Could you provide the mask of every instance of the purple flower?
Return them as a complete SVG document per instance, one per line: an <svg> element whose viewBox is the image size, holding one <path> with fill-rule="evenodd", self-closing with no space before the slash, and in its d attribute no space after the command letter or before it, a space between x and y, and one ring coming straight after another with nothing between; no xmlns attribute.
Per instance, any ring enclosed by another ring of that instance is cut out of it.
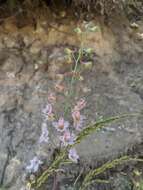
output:
<svg viewBox="0 0 143 190"><path fill-rule="evenodd" d="M48 137L49 133L49 132L47 128L47 124L45 123L43 123L42 126L42 131L41 135L39 139L39 143L47 142L46 143L49 141L49 135Z"/></svg>
<svg viewBox="0 0 143 190"><path fill-rule="evenodd" d="M61 141L63 146L66 146L74 144L75 140L76 140L76 136L72 133L69 132L71 131L65 131L63 135L64 136L60 136L60 141Z"/></svg>
<svg viewBox="0 0 143 190"><path fill-rule="evenodd" d="M42 110L43 116L44 116L46 120L52 120L54 116L53 111L52 105L51 104L47 104L45 108Z"/></svg>
<svg viewBox="0 0 143 190"><path fill-rule="evenodd" d="M69 152L68 156L70 160L76 163L77 163L79 159L79 154L78 156L77 152L75 148L71 148L69 151Z"/></svg>
<svg viewBox="0 0 143 190"><path fill-rule="evenodd" d="M85 117L79 113L81 112L77 110L74 110L72 113L73 121L74 123L74 127L77 128L75 129L80 131L83 125L83 124Z"/></svg>
<svg viewBox="0 0 143 190"><path fill-rule="evenodd" d="M26 169L29 173L33 173L37 172L41 164L43 164L43 162L41 160L40 161L36 155L31 161L30 159L30 163L31 164L27 165Z"/></svg>
<svg viewBox="0 0 143 190"><path fill-rule="evenodd" d="M69 126L69 122L64 120L64 119L65 118L61 117L58 122L53 122L53 126L58 130L56 131L62 132L66 131Z"/></svg>

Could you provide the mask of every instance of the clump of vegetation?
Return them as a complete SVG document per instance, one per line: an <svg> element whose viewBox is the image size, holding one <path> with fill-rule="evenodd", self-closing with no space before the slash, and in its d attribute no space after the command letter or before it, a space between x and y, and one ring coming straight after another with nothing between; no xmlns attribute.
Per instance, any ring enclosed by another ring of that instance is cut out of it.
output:
<svg viewBox="0 0 143 190"><path fill-rule="evenodd" d="M5 5L4 4L12 10L16 10L16 8L23 7L31 7L39 7L44 5L45 6L62 7L69 7L74 10L74 8L77 8L83 11L93 11L99 14L106 16L114 15L116 11L117 13L122 12L122 11L130 13L133 12L143 13L142 6L143 8L143 4L142 0L124 0L126 1L120 0L77 0L2 0L0 3L1 5Z"/></svg>
<svg viewBox="0 0 143 190"><path fill-rule="evenodd" d="M30 160L25 169L29 176L26 188L31 190L33 188L37 190L43 186L47 182L50 177L53 177L53 189L56 189L57 185L57 173L64 170L66 166L72 163L76 164L80 162L80 157L75 147L78 144L89 135L101 129L106 125L116 121L130 117L136 116L139 114L128 114L101 119L87 125L85 121L86 120L86 116L82 114L83 109L85 109L87 104L85 96L79 99L74 103L70 101L75 99L74 98L76 94L75 88L74 88L81 77L80 65L83 61L83 58L85 55L90 57L92 55L92 51L85 47L84 40L88 32L95 32L98 28L92 24L85 24L84 28L76 28L75 31L77 35L80 35L81 39L81 43L80 47L77 52L73 52L71 49L67 48L65 49L66 57L67 55L68 64L72 63L72 59L74 62L71 72L72 74L69 78L67 85L67 89L65 94L65 87L60 83L56 84L56 90L51 92L48 96L48 101L42 110L43 120L41 127L41 134L37 142L39 145L44 144L50 145L54 150L53 154L48 165L46 165L40 157L36 155ZM142 161L141 159L133 158L127 157L129 156L124 156L107 163L98 168L91 170L86 174L82 183L76 183L80 180L76 178L76 182L72 185L75 190L78 184L78 189L83 190L87 189L88 186L94 183L108 183L108 181L94 178L107 170L129 161ZM57 99L56 91L57 92L64 96L65 101L64 108L60 104L61 112L56 113L54 108L57 102L60 103ZM79 75L75 75L78 71ZM53 139L53 131L55 136ZM40 169L42 172L38 173Z"/></svg>

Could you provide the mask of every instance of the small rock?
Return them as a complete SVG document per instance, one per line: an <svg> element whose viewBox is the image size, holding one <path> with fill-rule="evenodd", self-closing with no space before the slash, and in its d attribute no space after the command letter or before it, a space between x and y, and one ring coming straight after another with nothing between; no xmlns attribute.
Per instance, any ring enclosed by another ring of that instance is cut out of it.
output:
<svg viewBox="0 0 143 190"><path fill-rule="evenodd" d="M4 37L3 41L4 41L5 46L8 48L19 48L19 44L17 43L16 39L15 39L11 37L10 38L8 37Z"/></svg>
<svg viewBox="0 0 143 190"><path fill-rule="evenodd" d="M39 67L38 64L35 64L34 67L35 70L38 70Z"/></svg>
<svg viewBox="0 0 143 190"><path fill-rule="evenodd" d="M35 54L41 53L40 52L43 46L41 41L35 41L30 48L30 53Z"/></svg>
<svg viewBox="0 0 143 190"><path fill-rule="evenodd" d="M6 73L8 78L11 78L9 79L15 78L15 74L11 72L12 73L8 72Z"/></svg>
<svg viewBox="0 0 143 190"><path fill-rule="evenodd" d="M23 39L23 41L26 47L30 45L30 43L31 45L34 40L32 37L29 36L24 36Z"/></svg>
<svg viewBox="0 0 143 190"><path fill-rule="evenodd" d="M137 33L137 35L138 39L143 40L143 33Z"/></svg>
<svg viewBox="0 0 143 190"><path fill-rule="evenodd" d="M64 78L64 75L62 74L57 74L56 77L56 79L58 83L63 82Z"/></svg>
<svg viewBox="0 0 143 190"><path fill-rule="evenodd" d="M84 87L83 90L84 94L85 93L91 92L91 89L87 87Z"/></svg>
<svg viewBox="0 0 143 190"><path fill-rule="evenodd" d="M65 16L66 18L66 12L65 11L61 11L60 13L60 17L64 18Z"/></svg>
<svg viewBox="0 0 143 190"><path fill-rule="evenodd" d="M131 190L132 189L132 185L130 179L126 176L121 175L117 175L117 176L113 183L114 183L114 187L116 187L113 189L120 190Z"/></svg>
<svg viewBox="0 0 143 190"><path fill-rule="evenodd" d="M136 23L134 22L130 24L130 27L136 29L140 28L138 27L140 26Z"/></svg>
<svg viewBox="0 0 143 190"><path fill-rule="evenodd" d="M10 55L4 62L3 65L2 70L7 73L12 73L11 77L12 75L15 76L15 74L16 74L20 71L23 66L23 62L22 58L18 56L13 54L14 55Z"/></svg>
<svg viewBox="0 0 143 190"><path fill-rule="evenodd" d="M15 181L19 175L19 169L21 165L20 161L15 158L14 157L11 161L10 159L10 162L7 168L6 167L6 171L4 181L4 185L9 185Z"/></svg>

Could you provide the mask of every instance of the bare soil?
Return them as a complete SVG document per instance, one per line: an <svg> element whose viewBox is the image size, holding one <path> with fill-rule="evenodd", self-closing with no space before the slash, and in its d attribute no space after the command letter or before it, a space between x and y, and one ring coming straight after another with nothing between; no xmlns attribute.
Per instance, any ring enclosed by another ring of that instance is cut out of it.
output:
<svg viewBox="0 0 143 190"><path fill-rule="evenodd" d="M10 17L2 21L0 28L0 128L0 149L1 153L0 158L0 180L1 186L11 190L17 190L22 188L25 164L36 154L44 157L50 155L48 147L40 149L36 143L41 130L40 127L42 122L41 109L47 101L47 94L53 89L53 85L60 80L67 73L71 72L71 66L68 66L64 59L66 47L73 49L78 49L81 43L80 38L73 30L77 27L83 27L84 23L84 17L78 20L69 13L64 10L57 12L46 11L42 14L37 12L36 25L32 19L15 17ZM85 47L93 48L94 52L92 59L92 68L83 70L82 76L83 80L79 81L75 87L77 93L75 98L85 97L87 100L87 108L83 111L87 118L86 123L90 123L101 118L113 116L121 114L138 112L142 111L143 103L143 36L143 19L136 21L137 27L133 27L133 21L122 15L110 19L107 25L101 17L94 16L87 22L92 22L100 28L96 33L90 33L85 37L84 42ZM63 177L64 183L60 185L61 190L68 189L65 184L69 180L75 178L82 168L94 168L100 164L126 154L137 155L142 156L143 122L141 117L136 118L129 118L122 121L106 127L97 133L86 138L77 148L80 158L80 164L71 173L68 167L67 172L68 179ZM129 173L137 166L133 165L126 168L122 167L112 173L106 174L104 178L114 176L112 184L110 188L115 189L122 189L116 184L122 182L122 171ZM109 186L103 185L95 185L90 189L109 189ZM59 95L59 100L62 104L65 100ZM62 114L62 107L55 107ZM130 174L126 176L131 180ZM63 79L62 84L67 84ZM83 62L89 61L85 58ZM74 97L71 102L75 101ZM139 166L142 171L142 166Z"/></svg>

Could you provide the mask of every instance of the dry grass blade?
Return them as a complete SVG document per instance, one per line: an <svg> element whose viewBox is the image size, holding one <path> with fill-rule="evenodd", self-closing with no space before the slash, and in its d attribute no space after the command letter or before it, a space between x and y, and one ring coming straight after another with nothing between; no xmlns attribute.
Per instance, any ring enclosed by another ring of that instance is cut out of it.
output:
<svg viewBox="0 0 143 190"><path fill-rule="evenodd" d="M92 183L97 181L92 179L100 174L104 173L106 170L111 169L121 164L125 164L123 163L131 161L139 162L143 162L143 159L133 158L132 158L128 156L123 156L123 157L116 159L110 162L108 162L102 165L101 167L97 168L96 169L89 172L84 179L84 180L79 190L85 190L86 187L92 184L94 184Z"/></svg>
<svg viewBox="0 0 143 190"><path fill-rule="evenodd" d="M92 124L91 124L88 126L83 130L81 132L77 138L76 141L75 145L76 144L77 144L81 142L81 140L82 140L87 136L96 131L104 127L104 125L112 123L115 121L123 119L129 117L135 117L139 116L139 113L135 113L131 114L126 114L113 117L112 117L105 119L100 120Z"/></svg>

